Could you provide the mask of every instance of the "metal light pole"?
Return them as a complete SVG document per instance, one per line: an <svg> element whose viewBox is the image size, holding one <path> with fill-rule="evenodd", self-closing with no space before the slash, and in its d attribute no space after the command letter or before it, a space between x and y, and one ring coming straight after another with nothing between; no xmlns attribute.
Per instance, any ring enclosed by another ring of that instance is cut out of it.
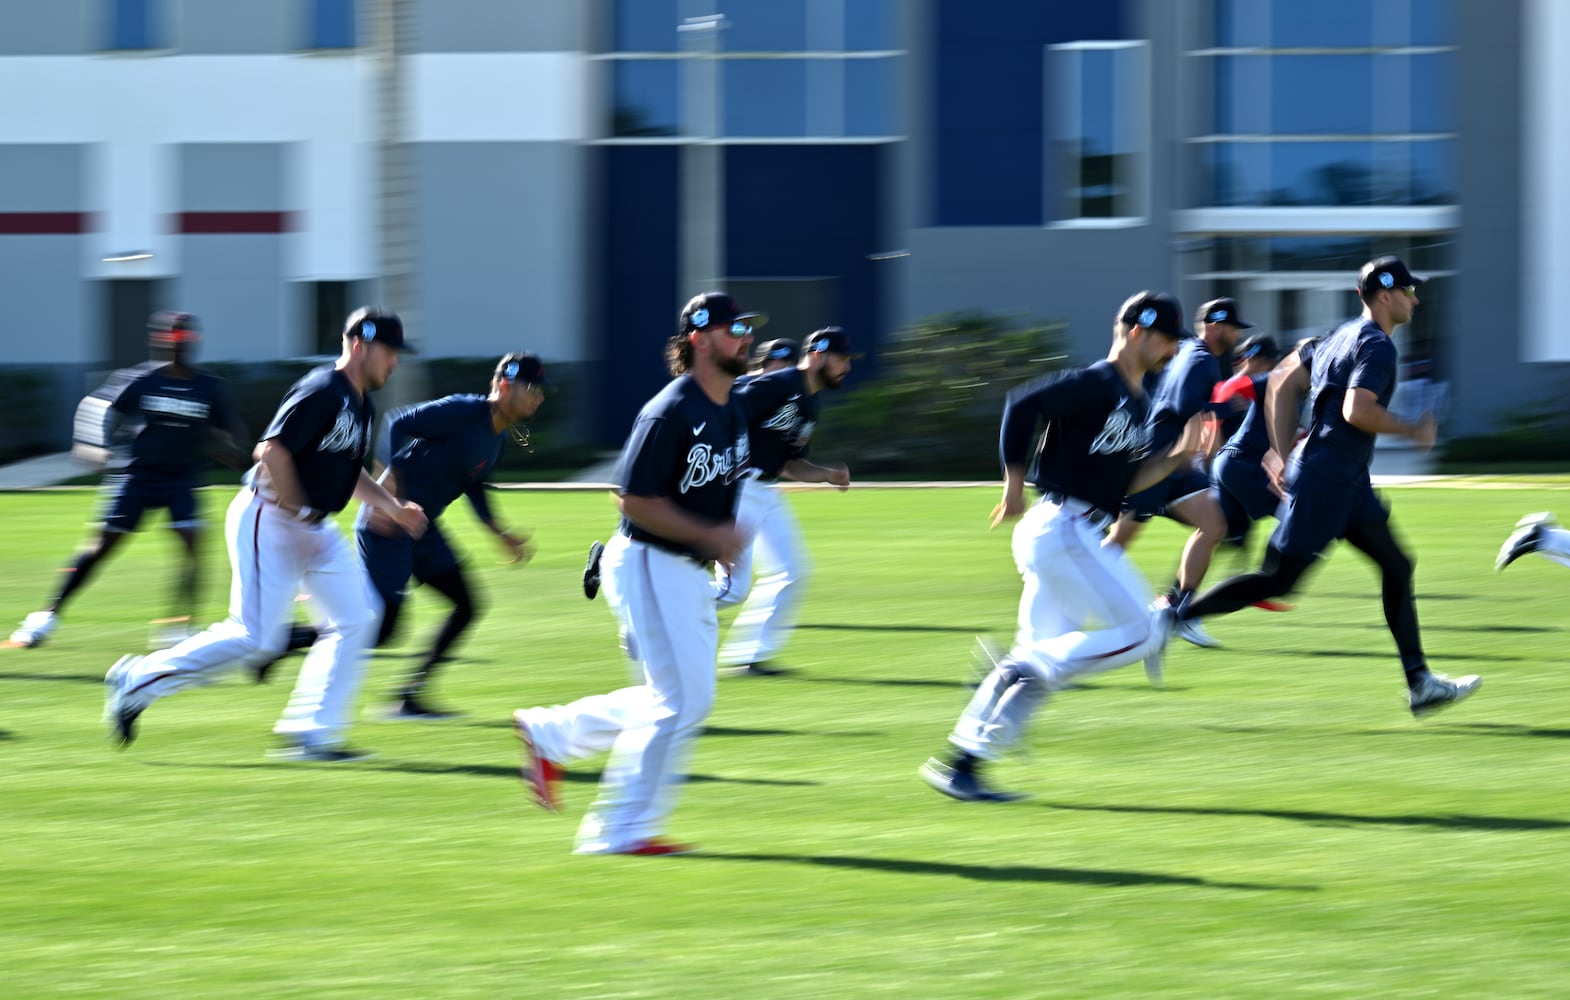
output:
<svg viewBox="0 0 1570 1000"><path fill-rule="evenodd" d="M722 13L684 19L677 29L686 58L682 59L682 132L687 141L681 146L681 260L679 297L684 298L721 285L725 279L723 146L717 141L721 133L720 36L727 23Z"/></svg>

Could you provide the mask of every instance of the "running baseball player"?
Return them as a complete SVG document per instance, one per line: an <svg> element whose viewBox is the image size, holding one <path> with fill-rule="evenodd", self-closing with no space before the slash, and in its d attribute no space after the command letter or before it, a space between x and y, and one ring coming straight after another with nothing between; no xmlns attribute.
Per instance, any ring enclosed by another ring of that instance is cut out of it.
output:
<svg viewBox="0 0 1570 1000"><path fill-rule="evenodd" d="M544 399L546 374L539 356L528 352L504 355L496 366L488 395L457 394L413 406L393 414L389 427L390 462L382 484L398 498L418 504L430 521L424 534L416 539L407 534L383 511L370 505L363 506L355 529L360 556L385 609L375 644L381 646L395 632L410 578L433 589L453 604L430 649L404 681L389 717L430 721L456 717L431 706L426 695L430 679L462 633L477 615L477 605L459 559L439 527L439 517L460 495L466 498L477 517L515 564L530 557L529 535L513 533L496 520L486 494L486 481L510 438L526 444L528 432L519 423L533 417Z"/></svg>
<svg viewBox="0 0 1570 1000"><path fill-rule="evenodd" d="M208 442L216 438L224 462L238 466L242 455L233 435L239 429L221 379L192 366L200 339L198 319L188 313L158 312L149 321L150 361L119 371L80 403L76 421L76 454L95 462L107 462L110 472L103 481L104 507L97 533L63 572L61 585L47 607L29 614L10 636L10 645L29 648L41 644L55 631L66 606L150 510L168 509L171 528L182 543L184 559L176 587L174 616L154 622L153 645L169 646L187 637L199 587L201 526L194 489L196 472L205 465ZM129 438L129 448L116 444Z"/></svg>
<svg viewBox="0 0 1570 1000"><path fill-rule="evenodd" d="M1233 348L1242 330L1252 327L1241 319L1235 300L1222 298L1205 303L1198 312L1198 336L1182 345L1173 360L1160 375L1151 398L1151 448L1160 453L1179 437L1188 419L1199 413L1222 415L1230 408L1211 403L1215 386L1223 380L1221 361ZM1201 584L1215 551L1225 534L1225 522L1219 504L1210 489L1209 473L1200 462L1177 469L1170 477L1125 499L1123 513L1108 535L1108 544L1130 547L1151 517L1159 514L1196 528L1184 546L1176 576L1166 598L1175 606ZM1198 620L1188 620L1175 633L1181 638L1200 647L1218 647L1221 643L1205 631Z"/></svg>
<svg viewBox="0 0 1570 1000"><path fill-rule="evenodd" d="M744 542L735 520L738 484L749 464L746 412L731 396L733 381L747 369L752 330L766 322L766 315L744 311L725 293L707 292L687 302L666 353L673 380L644 406L625 445L619 466L621 526L605 547L601 564L607 603L616 611L638 664L638 683L611 693L585 698L564 706L521 709L513 717L523 750L523 773L539 805L559 809L558 785L565 763L610 748L611 754L596 801L578 828L575 851L586 854L666 855L690 852L691 847L661 836L683 780L687 754L714 701L718 624L709 563L734 561Z"/></svg>
<svg viewBox="0 0 1570 1000"><path fill-rule="evenodd" d="M145 656L122 656L106 674L106 721L122 748L135 740L138 718L158 699L213 680L230 669L270 661L285 647L297 592L306 590L326 626L305 659L289 703L274 729L285 745L269 755L276 759L327 762L359 759L366 754L344 748L344 737L381 610L376 592L332 517L353 498L377 507L413 538L423 534L427 517L418 505L398 500L373 480L363 465L369 446L375 407L368 393L381 388L398 365L400 351L409 350L398 315L382 309L362 308L348 316L338 362L311 371L291 387L255 450L256 464L227 512L226 527L232 571L230 617L171 649Z"/></svg>
<svg viewBox="0 0 1570 1000"><path fill-rule="evenodd" d="M748 411L752 472L741 485L736 521L750 541L734 565L717 569L717 600L723 605L743 604L718 655L722 669L732 676L777 674L782 671L768 663L788 640L811 568L799 523L775 482L782 477L799 482L831 484L844 492L851 484L846 465L819 465L806 457L817 419L820 391L841 388L853 365L850 338L838 327L825 327L805 337L799 365L739 382L734 392Z"/></svg>
<svg viewBox="0 0 1570 1000"><path fill-rule="evenodd" d="M1430 671L1423 651L1413 592L1413 563L1392 534L1389 512L1372 488L1369 472L1376 434L1399 434L1425 450L1434 443L1436 427L1432 413L1413 423L1399 418L1387 408L1396 385L1398 356L1390 331L1412 319L1423 279L1413 275L1400 257L1384 256L1367 262L1360 270L1357 289L1364 306L1361 315L1341 325L1314 348L1310 376L1286 364L1273 372L1266 391L1273 447L1289 452L1298 421L1298 397L1285 387L1288 380L1307 381L1311 427L1288 472L1287 497L1260 570L1225 581L1176 609L1179 620L1229 613L1258 601L1288 595L1333 540L1344 539L1375 562L1382 573L1382 597L1386 620L1398 649L1412 714L1418 718L1463 700L1477 689L1482 679L1474 675L1453 679Z"/></svg>
<svg viewBox="0 0 1570 1000"><path fill-rule="evenodd" d="M1170 609L1154 606L1151 589L1122 547L1103 543L1103 532L1113 522L1125 496L1156 483L1193 458L1203 442L1203 415L1195 415L1163 452L1150 454L1144 377L1168 361L1191 333L1183 327L1182 307L1171 295L1146 291L1128 298L1116 314L1109 357L1089 367L1025 384L1008 394L1002 418L1000 449L1005 479L1002 501L993 509L992 526L1018 517L1011 546L1023 583L1014 647L992 666L950 734L951 755L931 758L921 769L922 778L939 792L962 801L1010 801L1020 796L989 787L982 768L1014 744L1046 697L1078 676L1144 660L1148 674L1158 679L1172 615ZM1027 478L1042 496L1027 512L1023 491ZM1032 439L1041 423L1044 427L1032 453Z"/></svg>
<svg viewBox="0 0 1570 1000"><path fill-rule="evenodd" d="M1534 552L1563 565L1570 566L1570 532L1560 527L1553 515L1547 511L1524 516L1517 523L1513 532L1504 542L1496 559L1496 572L1501 570L1522 556Z"/></svg>
<svg viewBox="0 0 1570 1000"><path fill-rule="evenodd" d="M1213 402L1231 407L1220 424L1223 443L1211 464L1211 481L1226 523L1226 543L1243 547L1252 522L1274 513L1280 499L1264 469L1269 443L1262 406L1269 373L1279 360L1279 351L1273 338L1259 334L1240 343L1234 357L1236 375L1215 387Z"/></svg>

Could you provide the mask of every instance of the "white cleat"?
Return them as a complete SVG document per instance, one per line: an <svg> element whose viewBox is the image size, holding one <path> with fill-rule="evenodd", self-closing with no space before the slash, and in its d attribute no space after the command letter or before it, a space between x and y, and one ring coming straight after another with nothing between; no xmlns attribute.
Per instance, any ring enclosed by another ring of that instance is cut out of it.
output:
<svg viewBox="0 0 1570 1000"><path fill-rule="evenodd" d="M1495 571L1501 571L1511 563L1522 556L1536 551L1541 548L1547 532L1559 526L1553 515L1546 511L1527 515L1518 521L1513 532L1502 545L1496 558Z"/></svg>
<svg viewBox="0 0 1570 1000"><path fill-rule="evenodd" d="M1143 661L1148 681L1155 687L1162 687L1164 682L1163 663L1165 649L1177 624L1176 611L1163 600L1158 600L1151 608L1154 645Z"/></svg>
<svg viewBox="0 0 1570 1000"><path fill-rule="evenodd" d="M1178 637L1198 647L1205 648L1218 648L1222 646L1221 641L1210 635L1203 627L1199 618L1178 622L1175 627L1174 634Z"/></svg>
<svg viewBox="0 0 1570 1000"><path fill-rule="evenodd" d="M14 646L25 648L35 647L43 643L48 636L54 632L58 624L58 616L52 611L37 611L27 615L19 626L10 636L9 643Z"/></svg>
<svg viewBox="0 0 1570 1000"><path fill-rule="evenodd" d="M1414 717L1420 718L1460 702L1475 692L1482 682L1481 676L1473 675L1452 679L1440 674L1428 673L1419 685L1409 690L1409 706Z"/></svg>

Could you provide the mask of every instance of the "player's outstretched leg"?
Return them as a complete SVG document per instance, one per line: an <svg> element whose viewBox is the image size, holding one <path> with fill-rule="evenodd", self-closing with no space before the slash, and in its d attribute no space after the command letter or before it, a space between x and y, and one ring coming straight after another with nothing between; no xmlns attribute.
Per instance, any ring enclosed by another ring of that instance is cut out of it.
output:
<svg viewBox="0 0 1570 1000"><path fill-rule="evenodd" d="M1557 522L1551 513L1539 512L1524 516L1517 523L1514 530L1502 545L1496 558L1495 569L1501 571L1522 556L1547 549L1551 532L1558 528Z"/></svg>

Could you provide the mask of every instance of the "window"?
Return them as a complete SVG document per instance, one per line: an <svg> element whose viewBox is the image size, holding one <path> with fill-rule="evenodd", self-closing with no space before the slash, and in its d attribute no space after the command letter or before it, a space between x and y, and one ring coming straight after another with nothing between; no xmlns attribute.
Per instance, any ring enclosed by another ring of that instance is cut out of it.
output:
<svg viewBox="0 0 1570 1000"><path fill-rule="evenodd" d="M312 332L312 340L306 347L311 354L335 356L340 353L345 318L349 313L350 283L343 281L322 281L307 284L306 298L309 328Z"/></svg>
<svg viewBox="0 0 1570 1000"><path fill-rule="evenodd" d="M1148 46L1142 41L1121 42L1079 42L1048 47L1047 62L1049 69L1045 105L1051 146L1048 152L1048 217L1061 222L1090 219L1138 219L1146 216L1148 200Z"/></svg>
<svg viewBox="0 0 1570 1000"><path fill-rule="evenodd" d="M311 0L311 18L308 49L350 49L356 46L355 0Z"/></svg>
<svg viewBox="0 0 1570 1000"><path fill-rule="evenodd" d="M107 48L111 50L146 50L166 47L162 5L155 0L111 0L109 35Z"/></svg>

